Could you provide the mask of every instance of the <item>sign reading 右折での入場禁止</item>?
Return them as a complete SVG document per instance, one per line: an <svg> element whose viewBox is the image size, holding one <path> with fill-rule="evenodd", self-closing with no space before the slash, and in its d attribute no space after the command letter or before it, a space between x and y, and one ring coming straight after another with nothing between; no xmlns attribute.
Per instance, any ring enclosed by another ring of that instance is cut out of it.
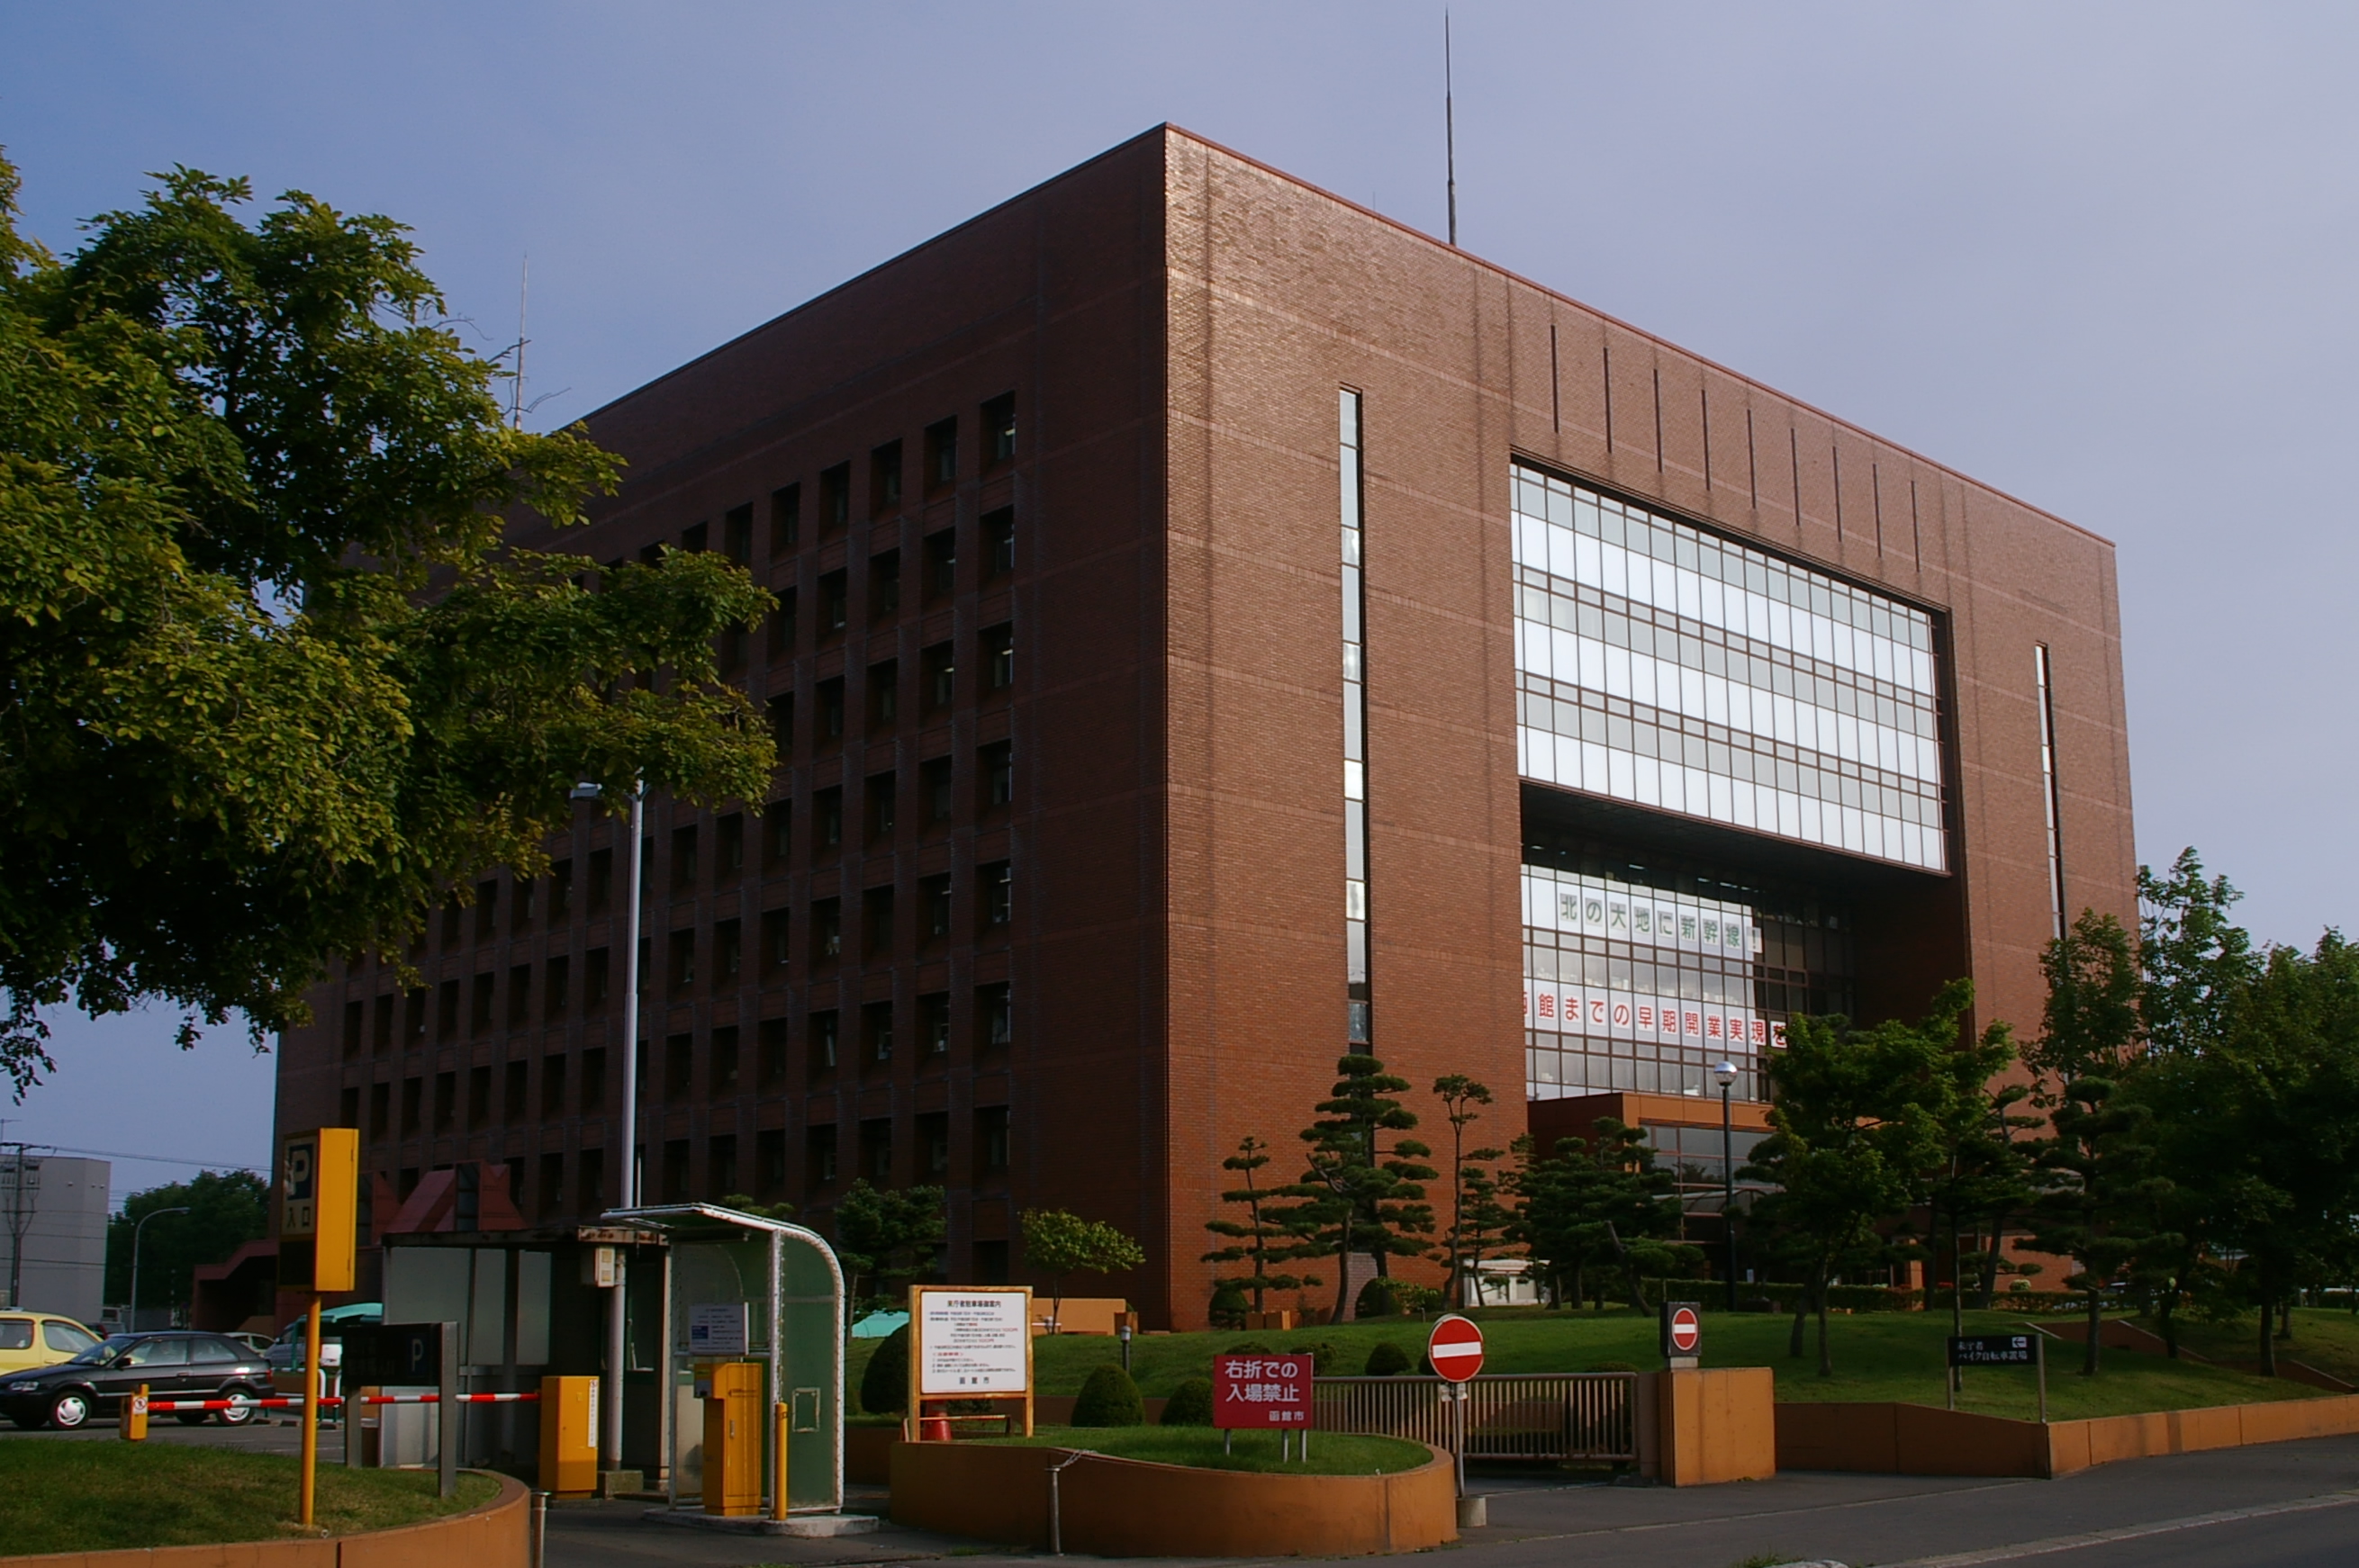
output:
<svg viewBox="0 0 2359 1568"><path fill-rule="evenodd" d="M1309 1430L1312 1424L1313 1358L1309 1353L1278 1354L1223 1354L1213 1358L1213 1423L1216 1428Z"/></svg>

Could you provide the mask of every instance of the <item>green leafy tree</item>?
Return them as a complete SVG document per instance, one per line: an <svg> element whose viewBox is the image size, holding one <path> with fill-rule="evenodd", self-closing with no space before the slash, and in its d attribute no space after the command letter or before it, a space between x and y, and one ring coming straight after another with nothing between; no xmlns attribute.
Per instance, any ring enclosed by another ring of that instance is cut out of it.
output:
<svg viewBox="0 0 2359 1568"><path fill-rule="evenodd" d="M495 365L463 347L403 227L292 192L249 224L246 183L175 168L139 209L99 215L82 249L62 263L16 232L16 170L0 161L0 1062L21 1093L51 1066L41 1009L69 1003L95 1016L159 998L182 1011L181 1038L242 1011L255 1040L308 1021L302 997L333 953L398 952L447 891L501 863L536 873L577 779L596 780L619 802L636 779L695 803L764 796L776 758L761 719L741 694L716 683L714 641L728 626L756 624L773 601L743 572L708 553L601 571L590 560L513 547L506 534L580 523L586 498L612 489L620 465L579 431L530 435L502 417Z"/></svg>
<svg viewBox="0 0 2359 1568"><path fill-rule="evenodd" d="M1521 1206L1511 1234L1525 1243L1559 1300L1579 1304L1589 1298L1590 1288L1614 1275L1633 1312L1647 1312L1642 1281L1647 1273L1667 1273L1675 1260L1665 1241L1675 1233L1678 1220L1672 1173L1658 1166L1643 1129L1603 1117L1593 1125L1593 1139L1560 1139L1550 1154L1539 1154L1528 1136L1516 1141L1520 1163L1511 1181Z"/></svg>
<svg viewBox="0 0 2359 1568"><path fill-rule="evenodd" d="M861 1177L852 1183L835 1206L833 1217L837 1254L846 1269L851 1303L862 1303L874 1298L897 1305L908 1283L932 1273L946 1233L945 1192L939 1186L917 1185L903 1189L878 1189Z"/></svg>
<svg viewBox="0 0 2359 1568"><path fill-rule="evenodd" d="M1901 1252L1882 1229L1905 1215L1940 1153L1938 1111L1949 1097L1949 1069L1973 992L1968 981L1945 985L1923 1020L1856 1028L1845 1017L1797 1015L1787 1023L1785 1049L1769 1053L1767 1067L1774 1093L1770 1136L1758 1144L1745 1173L1776 1187L1755 1205L1754 1218L1804 1281L1792 1327L1788 1354L1800 1356L1806 1317L1815 1311L1820 1376L1832 1376L1827 1310L1827 1290L1838 1273L1886 1266Z"/></svg>
<svg viewBox="0 0 2359 1568"><path fill-rule="evenodd" d="M1243 1218L1220 1217L1207 1222L1207 1229L1230 1239L1230 1244L1202 1255L1204 1262L1249 1264L1249 1273L1222 1277L1220 1285L1251 1294L1253 1312L1266 1312L1265 1292L1298 1289L1320 1283L1316 1277L1273 1271L1272 1264L1299 1255L1304 1229L1290 1217L1294 1211L1278 1200L1282 1189L1262 1185L1256 1175L1272 1159L1266 1141L1249 1134L1241 1141L1236 1152L1223 1161L1223 1169L1241 1174L1245 1185L1222 1193L1222 1201L1244 1208Z"/></svg>
<svg viewBox="0 0 2359 1568"><path fill-rule="evenodd" d="M1082 1218L1067 1210L1026 1210L1019 1216L1026 1259L1030 1267L1050 1277L1052 1292L1052 1322L1061 1324L1061 1296L1064 1281L1073 1272L1115 1273L1137 1268L1145 1262L1145 1251L1135 1239L1108 1223Z"/></svg>
<svg viewBox="0 0 2359 1568"><path fill-rule="evenodd" d="M2100 1371L2102 1312L2106 1291L2124 1281L2144 1253L2175 1247L2179 1238L2159 1231L2153 1223L2170 1184L2158 1168L2153 1108L2140 1098L2136 1081L2146 1059L2140 1006L2142 981L2129 934L2113 915L2086 911L2042 956L2049 989L2040 1037L2025 1054L2041 1086L2035 1100L2049 1117L2049 1132L2031 1146L2039 1187L2031 1206L2034 1247L2072 1260L2078 1270L2063 1282L2083 1297L2087 1326L2082 1375L2093 1377Z"/></svg>
<svg viewBox="0 0 2359 1568"><path fill-rule="evenodd" d="M139 1301L132 1308L187 1304L196 1267L224 1262L243 1245L268 1235L270 1189L265 1178L248 1171L207 1172L185 1183L174 1183L129 1195L121 1212L110 1218L107 1230L105 1294L110 1302L129 1302L135 1228L143 1218L162 1210L186 1207L187 1214L161 1214L148 1223L139 1244Z"/></svg>
<svg viewBox="0 0 2359 1568"><path fill-rule="evenodd" d="M1423 1249L1416 1237L1431 1233L1434 1220L1423 1184L1437 1178L1437 1170L1422 1162L1431 1152L1423 1142L1399 1135L1417 1128L1419 1119L1394 1097L1411 1088L1408 1080L1386 1072L1377 1057L1356 1052L1340 1058L1331 1097L1316 1105L1321 1118L1299 1135L1308 1146L1304 1177L1288 1190L1299 1202L1287 1218L1310 1233L1303 1244L1303 1255L1326 1254L1338 1259L1339 1283L1331 1322L1342 1323L1354 1302L1350 1291L1350 1259L1355 1252L1373 1255L1378 1278L1388 1278L1390 1259L1415 1255Z"/></svg>

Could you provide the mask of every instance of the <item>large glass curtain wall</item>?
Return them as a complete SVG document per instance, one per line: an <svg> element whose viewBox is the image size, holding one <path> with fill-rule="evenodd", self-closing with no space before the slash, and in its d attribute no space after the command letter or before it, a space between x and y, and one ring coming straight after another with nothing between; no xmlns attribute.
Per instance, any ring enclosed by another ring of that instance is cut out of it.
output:
<svg viewBox="0 0 2359 1568"><path fill-rule="evenodd" d="M1930 871L1946 870L1931 620L1914 608L1519 464L1514 470L1519 770L1533 780Z"/></svg>

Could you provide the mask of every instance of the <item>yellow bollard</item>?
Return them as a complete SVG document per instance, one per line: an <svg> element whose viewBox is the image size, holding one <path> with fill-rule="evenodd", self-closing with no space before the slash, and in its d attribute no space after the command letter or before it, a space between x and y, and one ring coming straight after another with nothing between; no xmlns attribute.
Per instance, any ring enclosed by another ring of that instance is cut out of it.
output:
<svg viewBox="0 0 2359 1568"><path fill-rule="evenodd" d="M148 1384L143 1383L137 1386L135 1392L125 1399L121 1424L121 1436L127 1441L143 1442L148 1437Z"/></svg>
<svg viewBox="0 0 2359 1568"><path fill-rule="evenodd" d="M788 1495L789 1421L790 1404L785 1401L777 1401L774 1408L772 1512L773 1519L783 1520L788 1517Z"/></svg>

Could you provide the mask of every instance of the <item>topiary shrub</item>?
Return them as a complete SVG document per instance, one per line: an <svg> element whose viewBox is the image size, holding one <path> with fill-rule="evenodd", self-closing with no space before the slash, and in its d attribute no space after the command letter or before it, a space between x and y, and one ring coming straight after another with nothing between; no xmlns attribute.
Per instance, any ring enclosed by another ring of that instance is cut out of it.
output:
<svg viewBox="0 0 2359 1568"><path fill-rule="evenodd" d="M1408 1371L1412 1364L1408 1356L1400 1346L1390 1342L1380 1342L1370 1350L1364 1369L1364 1376L1394 1376Z"/></svg>
<svg viewBox="0 0 2359 1568"><path fill-rule="evenodd" d="M1198 1377L1185 1379L1167 1400L1159 1423L1166 1426L1211 1426L1213 1419L1212 1386L1209 1379Z"/></svg>
<svg viewBox="0 0 2359 1568"><path fill-rule="evenodd" d="M1082 1386L1071 1419L1072 1426L1099 1428L1137 1426L1145 1424L1143 1400L1135 1381L1118 1364L1107 1363L1093 1371Z"/></svg>
<svg viewBox="0 0 2359 1568"><path fill-rule="evenodd" d="M1355 1297L1354 1315L1357 1320L1395 1315L1400 1310L1392 1281L1383 1276L1367 1280Z"/></svg>
<svg viewBox="0 0 2359 1568"><path fill-rule="evenodd" d="M1342 1363L1342 1348L1332 1341L1321 1340L1295 1345L1289 1348L1288 1354L1298 1355L1307 1354L1312 1357L1314 1375L1324 1376L1335 1375Z"/></svg>
<svg viewBox="0 0 2359 1568"><path fill-rule="evenodd" d="M906 1410L908 1383L908 1325L904 1325L880 1342L864 1368L860 1387L860 1404L865 1412L875 1414L900 1413Z"/></svg>
<svg viewBox="0 0 2359 1568"><path fill-rule="evenodd" d="M1245 1314L1252 1308L1250 1299L1241 1285L1234 1280L1223 1280L1217 1283L1210 1303L1209 1316L1214 1327L1236 1328L1244 1326Z"/></svg>

